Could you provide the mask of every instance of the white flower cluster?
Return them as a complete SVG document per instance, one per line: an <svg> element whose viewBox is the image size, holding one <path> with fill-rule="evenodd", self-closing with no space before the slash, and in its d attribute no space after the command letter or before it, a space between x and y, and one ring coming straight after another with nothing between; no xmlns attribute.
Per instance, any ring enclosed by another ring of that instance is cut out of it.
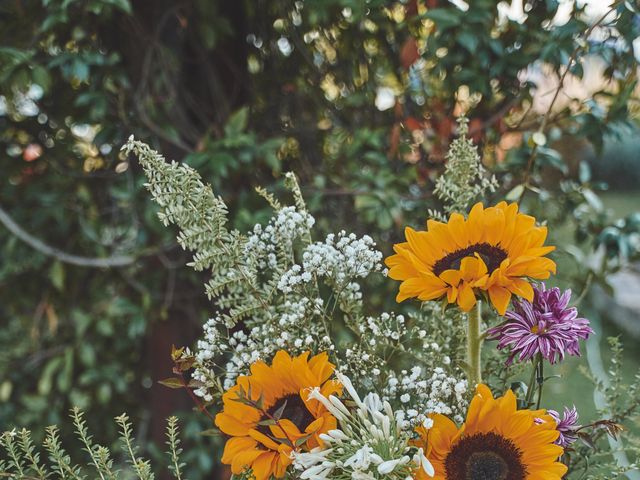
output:
<svg viewBox="0 0 640 480"><path fill-rule="evenodd" d="M329 233L324 242L317 242L308 246L303 253L302 265L293 265L281 278L277 287L284 293L292 292L295 286L311 282L313 278L326 277L336 288L343 289L355 278L363 278L375 271L382 271L382 253L375 249L375 243L372 238L366 235L358 239L355 234L342 231L337 235ZM352 285L350 290L355 290Z"/></svg>
<svg viewBox="0 0 640 480"><path fill-rule="evenodd" d="M416 366L409 371L403 370L398 377L392 371L383 392L383 398L391 401L398 399L406 408L398 420L404 428L409 429L418 424L424 423L427 414L438 413L450 416L457 422L462 423L463 419L462 415L466 410L468 405L466 395L468 388L467 381L451 377L440 367L436 367L428 378L423 377L424 373L422 367Z"/></svg>
<svg viewBox="0 0 640 480"><path fill-rule="evenodd" d="M226 372L224 382L225 388L230 388L234 383L237 375L247 372L251 364L260 359L267 361L271 359L277 350L286 349L292 356L308 350L333 352L335 347L331 339L322 331L321 322L314 322L309 320L317 317L322 310L323 303L321 299L301 298L297 301L285 301L282 307L283 311L277 315L277 321L257 324L246 333L242 331L234 332L229 339L229 345L233 353L226 365Z"/></svg>
<svg viewBox="0 0 640 480"><path fill-rule="evenodd" d="M360 376L369 376L375 382L381 374L386 373L388 366L384 358L384 349L391 348L401 350L403 340L408 336L412 338L422 335L421 339L427 332L420 333L414 329L407 327L405 315L384 312L376 317L371 316L351 322L350 326L359 334L359 342L348 347L344 352L346 362L343 369Z"/></svg>
<svg viewBox="0 0 640 480"><path fill-rule="evenodd" d="M204 337L197 342L197 347L195 355L196 363L195 369L192 375L192 379L197 382L200 386L194 389L194 393L208 402L213 400L209 387L210 379L214 377L214 373L212 367L214 359L225 352L228 347L226 340L220 332L219 327L223 321L218 318L211 318L203 325Z"/></svg>
<svg viewBox="0 0 640 480"><path fill-rule="evenodd" d="M321 402L338 420L340 428L321 435L324 445L309 452L294 452L294 465L301 473L299 478L311 480L331 479L336 480L376 480L382 478L393 480L409 480L414 469L421 468L429 476L434 476L434 469L422 451L409 447L409 436L396 421L397 415L388 402L382 401L376 393L369 393L362 401L348 377L337 372L338 378L356 405L355 411L349 411L339 399L333 396L324 397L317 387L310 392L310 397Z"/></svg>
<svg viewBox="0 0 640 480"><path fill-rule="evenodd" d="M279 210L276 216L272 218L266 227L256 223L253 230L253 234L249 236L245 245L245 253L256 257L259 268L267 267L274 269L278 266L278 251L289 252L292 248L295 240L307 235L315 223L315 219L305 211L298 211L292 206L288 206Z"/></svg>

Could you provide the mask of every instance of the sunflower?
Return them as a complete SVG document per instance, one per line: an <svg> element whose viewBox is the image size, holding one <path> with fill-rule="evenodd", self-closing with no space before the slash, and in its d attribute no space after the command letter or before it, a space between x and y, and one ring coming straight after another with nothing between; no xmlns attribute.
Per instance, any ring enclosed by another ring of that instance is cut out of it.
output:
<svg viewBox="0 0 640 480"><path fill-rule="evenodd" d="M231 466L232 473L238 474L250 468L256 480L267 480L273 476L281 479L292 461L291 454L294 449L303 448L310 449L322 445L319 435L337 427L337 421L319 401L308 398L309 391L317 386L325 397L341 391L341 385L336 380L329 380L336 367L328 361L326 352L309 358L309 352L293 358L283 350L276 352L271 365L259 361L251 365L250 375L238 377L236 385L227 391L222 398L224 407L222 412L216 415L215 423L222 432L231 437L226 442L222 458L223 463Z"/></svg>
<svg viewBox="0 0 640 480"><path fill-rule="evenodd" d="M554 443L560 433L553 418L543 410L517 410L516 397L510 389L503 397L494 399L488 387L480 383L470 405L465 424L459 428L447 417L439 414L432 415L433 425L429 430L419 426L416 430L420 438L413 443L422 448L435 470L434 480L560 480L567 471L567 466L557 461L564 449ZM420 470L417 474L417 480L428 480L426 474Z"/></svg>
<svg viewBox="0 0 640 480"><path fill-rule="evenodd" d="M414 296L423 301L438 299L446 296L447 303L456 303L466 312L475 306L478 291L487 292L490 300L500 315L504 315L513 293L532 302L534 291L527 278L542 280L555 273L555 263L544 256L556 247L544 245L548 228L536 225L535 218L518 212L518 204L502 202L495 206L486 208L479 202L472 208L467 219L458 213L452 214L447 223L431 220L427 220L427 231L416 231L408 227L405 230L406 242L394 245L395 254L386 259L390 278L402 281L397 298L398 302Z"/></svg>

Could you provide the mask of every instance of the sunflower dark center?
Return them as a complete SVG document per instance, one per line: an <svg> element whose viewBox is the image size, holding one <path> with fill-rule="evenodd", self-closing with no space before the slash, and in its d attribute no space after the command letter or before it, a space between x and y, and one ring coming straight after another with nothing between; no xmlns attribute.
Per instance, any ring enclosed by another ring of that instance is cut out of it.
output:
<svg viewBox="0 0 640 480"><path fill-rule="evenodd" d="M526 469L521 460L521 452L509 439L494 433L484 433L464 437L455 444L445 459L446 480L524 480L527 473Z"/></svg>
<svg viewBox="0 0 640 480"><path fill-rule="evenodd" d="M466 257L472 257L477 253L487 266L489 274L499 267L501 263L507 256L507 252L498 246L491 245L485 242L473 245L463 249L457 250L448 254L434 263L433 270L434 274L438 276L443 272L450 269L459 269L462 260Z"/></svg>
<svg viewBox="0 0 640 480"><path fill-rule="evenodd" d="M267 414L261 418L261 422L267 421L271 418L279 415L279 419L286 419L290 421L303 433L307 426L316 419L307 408L299 394L290 394L281 398L267 410ZM257 428L258 431L266 435L271 435L271 431L268 425L259 425Z"/></svg>

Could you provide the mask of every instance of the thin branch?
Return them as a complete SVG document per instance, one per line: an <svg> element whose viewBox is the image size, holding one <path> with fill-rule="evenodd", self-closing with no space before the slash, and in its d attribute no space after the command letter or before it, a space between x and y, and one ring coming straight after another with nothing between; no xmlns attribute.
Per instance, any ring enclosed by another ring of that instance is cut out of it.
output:
<svg viewBox="0 0 640 480"><path fill-rule="evenodd" d="M594 278L594 275L592 271L590 271L587 277L582 290L577 299L575 300L574 307L578 307L580 304L584 299L589 291Z"/></svg>
<svg viewBox="0 0 640 480"><path fill-rule="evenodd" d="M46 244L37 238L27 232L19 225L14 220L5 210L0 207L0 221L11 233L34 249L45 255L52 257L62 262L83 267L109 268L126 266L134 263L137 258L130 256L115 256L100 258L84 257L68 253Z"/></svg>
<svg viewBox="0 0 640 480"><path fill-rule="evenodd" d="M566 78L584 45L578 44L572 53L568 61L566 68L560 77L559 82L552 99L546 112L543 117L542 122L538 130L543 134L549 122L551 113L556 102L560 94L563 89ZM619 0L613 3L608 11L604 14L585 31L583 36L586 40L595 29L599 27L616 9L620 2ZM532 148L531 152L524 175L523 181L523 185L529 186L530 176L537 157L538 146L537 142ZM524 187L517 202L520 203L526 191Z"/></svg>
<svg viewBox="0 0 640 480"><path fill-rule="evenodd" d="M18 480L42 480L42 478L40 477L33 476L21 475L14 473L4 472L0 472L0 478L7 478L13 480L13 479Z"/></svg>
<svg viewBox="0 0 640 480"><path fill-rule="evenodd" d="M178 377L182 384L182 387L185 389L198 410L203 413L215 424L215 418L207 409L206 405L197 397L189 386L187 381L185 380L182 372L174 370L174 372Z"/></svg>

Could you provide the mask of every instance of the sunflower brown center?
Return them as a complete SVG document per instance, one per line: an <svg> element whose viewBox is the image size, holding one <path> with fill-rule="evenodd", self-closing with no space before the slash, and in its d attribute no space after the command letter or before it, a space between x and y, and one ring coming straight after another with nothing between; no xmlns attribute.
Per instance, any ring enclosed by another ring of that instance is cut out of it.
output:
<svg viewBox="0 0 640 480"><path fill-rule="evenodd" d="M290 421L303 433L307 426L316 419L307 408L299 394L290 394L281 398L267 410L267 414L262 417L260 421L266 421L276 416L280 412L278 419L286 419ZM258 425L257 430L266 435L271 435L271 431L268 425Z"/></svg>
<svg viewBox="0 0 640 480"><path fill-rule="evenodd" d="M433 269L433 273L438 276L443 272L450 269L456 270L460 268L461 261L466 257L471 257L478 254L487 267L489 275L502 264L501 263L507 256L507 252L498 246L491 245L488 243L485 242L473 245L466 248L457 250L450 253L435 262Z"/></svg>
<svg viewBox="0 0 640 480"><path fill-rule="evenodd" d="M446 480L524 480L527 472L521 460L521 451L509 439L494 433L483 433L465 437L456 443L445 459L445 466Z"/></svg>

